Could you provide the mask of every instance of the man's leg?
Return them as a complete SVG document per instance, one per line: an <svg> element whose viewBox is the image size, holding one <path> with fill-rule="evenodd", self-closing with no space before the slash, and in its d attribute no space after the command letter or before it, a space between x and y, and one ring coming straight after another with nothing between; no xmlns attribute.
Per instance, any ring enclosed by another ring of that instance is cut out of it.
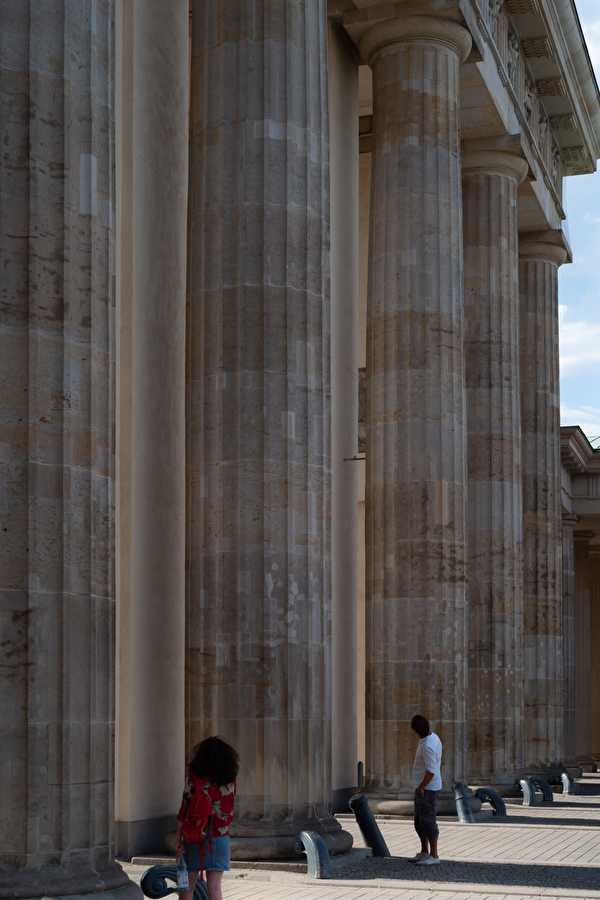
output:
<svg viewBox="0 0 600 900"><path fill-rule="evenodd" d="M425 815L425 820L424 825L430 848L430 855L434 858L438 858L438 847L439 829L437 823L437 793L426 791Z"/></svg>
<svg viewBox="0 0 600 900"><path fill-rule="evenodd" d="M421 842L421 852L425 854L429 854L429 847L428 838L423 821L423 799L415 792L414 805L414 828Z"/></svg>

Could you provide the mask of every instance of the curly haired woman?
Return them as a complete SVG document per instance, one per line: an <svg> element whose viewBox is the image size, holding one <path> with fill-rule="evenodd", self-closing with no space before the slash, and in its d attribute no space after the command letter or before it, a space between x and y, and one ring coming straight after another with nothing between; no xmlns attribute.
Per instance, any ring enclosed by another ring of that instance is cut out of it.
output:
<svg viewBox="0 0 600 900"><path fill-rule="evenodd" d="M239 758L235 749L218 737L214 736L206 739L194 747L188 769L188 778L178 816L178 857L184 857L189 876L189 889L180 894L182 900L192 900L195 885L199 872L206 872L207 883L210 900L222 900L222 876L230 867L230 844L229 829L233 818L237 776L239 768Z"/></svg>

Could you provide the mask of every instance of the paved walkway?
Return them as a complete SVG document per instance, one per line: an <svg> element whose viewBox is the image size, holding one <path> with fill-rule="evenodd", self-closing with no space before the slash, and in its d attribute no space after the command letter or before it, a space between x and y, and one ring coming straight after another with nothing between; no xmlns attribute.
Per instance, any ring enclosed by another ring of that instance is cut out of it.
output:
<svg viewBox="0 0 600 900"><path fill-rule="evenodd" d="M344 818L343 826L354 834L356 851L334 861L334 879L316 882L299 873L234 868L224 879L224 900L485 900L531 900L535 898L584 898L600 900L600 779L589 776L586 780L597 785L599 796L563 797L557 794L553 806L524 808L517 802L510 802L508 819L487 821L467 826L449 820L440 822L440 852L444 860L438 867L417 867L406 860L416 852L417 843L410 821L380 819L379 823L392 855L390 859L374 859L367 855L359 832L352 820ZM132 877L139 877L145 869L131 866Z"/></svg>

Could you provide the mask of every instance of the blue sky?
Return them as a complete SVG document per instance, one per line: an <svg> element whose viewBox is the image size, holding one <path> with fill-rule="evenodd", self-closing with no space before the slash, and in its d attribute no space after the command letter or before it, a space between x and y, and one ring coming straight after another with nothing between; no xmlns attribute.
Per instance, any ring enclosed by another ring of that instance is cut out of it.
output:
<svg viewBox="0 0 600 900"><path fill-rule="evenodd" d="M574 264L561 268L560 277L561 401L562 424L569 425L579 424L591 439L600 436L600 315L599 289L600 277L600 172L592 175L574 177L565 179L565 206L568 217L568 230L574 257ZM600 0L575 0L598 79L600 82Z"/></svg>

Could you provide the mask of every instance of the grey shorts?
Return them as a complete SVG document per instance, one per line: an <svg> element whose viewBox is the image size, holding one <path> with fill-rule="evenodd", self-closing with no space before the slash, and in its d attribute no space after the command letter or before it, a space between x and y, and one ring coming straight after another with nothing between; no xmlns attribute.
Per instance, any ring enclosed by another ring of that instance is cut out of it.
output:
<svg viewBox="0 0 600 900"><path fill-rule="evenodd" d="M422 797L419 792L415 791L414 806L414 826L417 833L421 839L430 840L437 840L439 833L436 814L437 798L437 792L433 791L425 790Z"/></svg>

